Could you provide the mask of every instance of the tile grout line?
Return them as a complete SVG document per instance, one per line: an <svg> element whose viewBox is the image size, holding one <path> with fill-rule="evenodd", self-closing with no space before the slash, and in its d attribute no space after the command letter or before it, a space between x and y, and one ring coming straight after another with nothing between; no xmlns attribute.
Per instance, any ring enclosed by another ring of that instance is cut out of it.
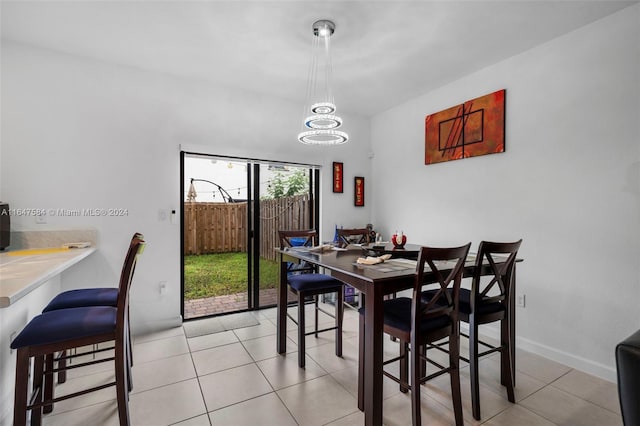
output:
<svg viewBox="0 0 640 426"><path fill-rule="evenodd" d="M327 346L334 346L332 341L323 342L313 347L320 349L314 358L314 356L308 355L318 366L324 374L316 377L286 386L278 390L275 389L273 384L267 379L265 372L257 365L261 361L282 357L282 355L277 354L259 361L251 354L247 348L248 342L259 339L275 335L271 334L261 336L253 337L242 340L237 333L235 329L230 330L237 341L226 343L208 348L201 349L194 352L189 343L189 339L185 334L185 329L181 327L182 335L167 335L142 342L134 340L134 345L143 345L147 343L179 337L185 338L186 346L200 391L205 410L204 415L207 416L208 425L212 424L205 398L203 387L200 378L232 369L252 364L259 370L261 375L267 382L271 391L215 409L211 413L268 395L274 393L276 397L296 424L300 424L280 395L279 391L308 382L328 376L352 397L353 395L344 384L337 380L333 375L341 370L331 372L323 367L318 360L323 358L324 353ZM209 350L230 345L236 343L240 343L245 352L249 355L251 362L202 375L199 374L195 363L194 354L201 351ZM574 394L571 390L579 387L569 386L570 390L558 387L561 380L577 370L570 368L568 370L547 382L517 369L517 373L537 380L543 382L543 386L529 394L514 404L508 406L491 416L477 423L481 425L489 423L497 417L513 409L514 405L519 407L530 413L555 425L558 425L544 415L530 409L521 403L543 391L552 389L555 391L562 392L582 402L602 410L620 418L620 414L595 402L589 400L584 397ZM104 401L95 402L57 413L52 413L50 419L54 416L69 414L75 411L105 404L112 404L116 400L111 398ZM136 393L131 393L133 397L147 392L176 384L185 382L193 378L183 379L163 385L153 387ZM173 354L162 358L147 360L142 362L138 362L137 365L143 365L153 362L175 358L181 356L185 356L187 352L179 354ZM73 378L73 380L88 378L109 372L108 371L98 371ZM324 424L330 424L360 412L357 410L332 420ZM203 414L198 414L191 417L179 420L174 425L185 421L194 419L203 415ZM260 322L269 322L273 324L272 318L264 317L255 318ZM446 406L436 399L432 398L435 403L446 408L450 411ZM489 392L497 393L495 389L488 387Z"/></svg>
<svg viewBox="0 0 640 426"><path fill-rule="evenodd" d="M257 364L258 363L255 359L249 352L243 342L257 339L261 337L258 337L244 340L240 340L240 337L236 334L234 330L231 330L234 334L243 348L254 362L242 365L249 365L253 364L258 370L262 376L269 385L271 389L271 392L266 393L249 398L245 400L239 401L217 409L212 411L213 412L230 407L265 396L273 393L278 399L287 411L295 423L299 425L299 423L295 417L291 412L286 404L284 403L271 383ZM209 416L209 421L211 426L211 420ZM199 376L196 371L197 376L199 381ZM268 337L267 335L262 337ZM216 372L209 374L215 374ZM204 394L203 397L204 400Z"/></svg>
<svg viewBox="0 0 640 426"><path fill-rule="evenodd" d="M208 409L200 380L200 377L193 358L193 354L190 347L188 339L186 336L186 332L183 325L182 328L187 345L189 349L189 353L196 377L202 400L205 410L205 414L208 422L210 426L211 426L211 418L210 420Z"/></svg>
<svg viewBox="0 0 640 426"><path fill-rule="evenodd" d="M254 363L260 372L271 388L273 393L283 406L297 425L299 425L300 424L297 419L286 404L282 399L275 388L274 387L265 375L265 374L262 370L257 364L257 362L254 362ZM277 353L276 357L282 355L278 354ZM285 355L283 356L286 356L286 352Z"/></svg>
<svg viewBox="0 0 640 426"><path fill-rule="evenodd" d="M266 377L263 372L257 364L257 362L245 347L243 342L257 339L261 337L243 340L240 340L240 338L232 328L233 335L239 340L237 342L233 342L209 348L203 349L201 351L229 345L239 343L247 353L252 360L252 362L232 367L207 374L201 376L197 371L190 347L189 353L191 357L203 401L205 405L206 414L211 426L211 419L208 414L219 410L227 408L268 395L272 393L277 397L297 424L299 424L284 402L279 396L273 386ZM210 412L207 407L202 388L200 377L203 377L240 367L246 366L249 365L254 365L258 370L270 387L272 391L259 395L218 408ZM265 338L269 336L261 336ZM187 345L188 343L188 337L187 339Z"/></svg>
<svg viewBox="0 0 640 426"><path fill-rule="evenodd" d="M555 379L547 385L552 387L556 390L567 394L583 401L594 406L602 409L617 416L621 417L621 413L616 412L593 401L587 399L568 390L556 386L553 384L573 371L579 371L572 368L564 374Z"/></svg>

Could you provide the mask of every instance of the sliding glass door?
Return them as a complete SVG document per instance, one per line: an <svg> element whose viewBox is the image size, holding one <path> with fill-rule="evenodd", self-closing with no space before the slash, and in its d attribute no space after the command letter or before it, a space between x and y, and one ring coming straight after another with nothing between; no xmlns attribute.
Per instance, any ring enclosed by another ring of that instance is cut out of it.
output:
<svg viewBox="0 0 640 426"><path fill-rule="evenodd" d="M278 244L277 229L317 229L318 189L319 170L309 166L205 155L181 152L182 239L182 313L184 320L255 309L275 305L278 273L274 249Z"/></svg>

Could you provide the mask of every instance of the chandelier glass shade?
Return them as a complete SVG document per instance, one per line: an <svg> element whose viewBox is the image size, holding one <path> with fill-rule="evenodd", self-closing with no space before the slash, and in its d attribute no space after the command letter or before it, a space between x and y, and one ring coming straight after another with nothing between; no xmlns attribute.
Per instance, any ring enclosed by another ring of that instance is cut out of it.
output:
<svg viewBox="0 0 640 426"><path fill-rule="evenodd" d="M334 145L346 143L349 138L348 134L337 129L342 126L342 118L335 114L336 108L331 86L332 74L332 65L330 51L330 39L335 30L335 24L327 20L318 20L313 25L313 32L312 57L309 70L307 89L307 101L303 115L303 131L298 134L298 141L305 144L324 145ZM312 115L308 115L310 111Z"/></svg>

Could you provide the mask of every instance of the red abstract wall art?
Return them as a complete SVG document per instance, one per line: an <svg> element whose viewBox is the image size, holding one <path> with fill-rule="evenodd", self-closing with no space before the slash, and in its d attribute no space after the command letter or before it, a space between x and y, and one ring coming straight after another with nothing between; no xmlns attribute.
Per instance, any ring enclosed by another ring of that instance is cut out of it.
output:
<svg viewBox="0 0 640 426"><path fill-rule="evenodd" d="M505 152L505 99L506 91L503 89L436 113L426 116L425 123L425 165L472 157Z"/></svg>

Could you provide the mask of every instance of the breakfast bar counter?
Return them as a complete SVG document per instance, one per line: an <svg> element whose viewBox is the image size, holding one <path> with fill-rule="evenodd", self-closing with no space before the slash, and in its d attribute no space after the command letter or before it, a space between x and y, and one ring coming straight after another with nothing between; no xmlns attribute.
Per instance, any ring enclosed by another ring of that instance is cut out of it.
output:
<svg viewBox="0 0 640 426"><path fill-rule="evenodd" d="M58 274L92 254L96 250L93 246L89 248L71 249L56 248L52 249L30 249L4 253L0 253L0 308L8 307Z"/></svg>

